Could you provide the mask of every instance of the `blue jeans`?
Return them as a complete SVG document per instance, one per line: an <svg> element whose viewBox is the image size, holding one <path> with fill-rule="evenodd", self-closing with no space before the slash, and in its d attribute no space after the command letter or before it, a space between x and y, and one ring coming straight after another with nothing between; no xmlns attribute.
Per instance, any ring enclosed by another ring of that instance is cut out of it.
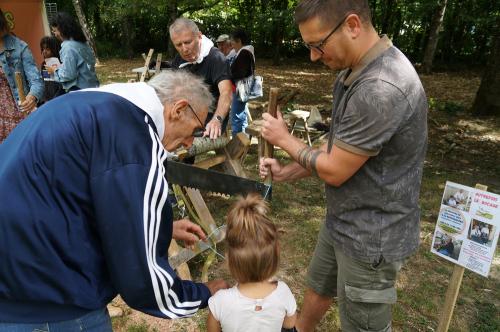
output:
<svg viewBox="0 0 500 332"><path fill-rule="evenodd" d="M245 128L248 126L247 117L246 110L247 112L247 102L243 102L238 99L237 92L234 92L233 95L230 114L231 114L232 133L233 137L240 132L245 132Z"/></svg>
<svg viewBox="0 0 500 332"><path fill-rule="evenodd" d="M440 249L439 251L438 249L438 252L444 255L451 257L452 256L452 252L451 254L448 250L444 249Z"/></svg>
<svg viewBox="0 0 500 332"><path fill-rule="evenodd" d="M71 320L55 322L35 323L4 323L0 322L0 332L74 332L78 331L91 332L112 332L111 320L106 307L89 313L81 317Z"/></svg>

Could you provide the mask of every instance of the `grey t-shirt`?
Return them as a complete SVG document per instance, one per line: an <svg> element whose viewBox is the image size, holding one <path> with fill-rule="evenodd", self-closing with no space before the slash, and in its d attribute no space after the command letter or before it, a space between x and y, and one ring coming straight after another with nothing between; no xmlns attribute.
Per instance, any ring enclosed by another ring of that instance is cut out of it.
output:
<svg viewBox="0 0 500 332"><path fill-rule="evenodd" d="M405 258L417 249L419 241L419 221L420 215L418 203L423 164L427 142L427 99L418 75L409 61L390 41L387 37L383 37L365 56L357 68L341 72L334 85L334 99L329 145L329 152L333 144L345 150L370 157L367 161L352 177L339 187L326 185L327 211L326 223L336 243L346 255L368 262L378 261L382 256L389 262Z"/></svg>

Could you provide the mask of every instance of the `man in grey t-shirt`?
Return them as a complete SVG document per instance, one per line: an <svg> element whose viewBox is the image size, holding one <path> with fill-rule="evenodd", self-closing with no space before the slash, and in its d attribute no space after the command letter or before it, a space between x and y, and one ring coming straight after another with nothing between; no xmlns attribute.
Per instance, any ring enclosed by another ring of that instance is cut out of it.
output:
<svg viewBox="0 0 500 332"><path fill-rule="evenodd" d="M367 1L321 0L303 0L298 5L295 16L303 39L309 49L312 62L320 60L333 70L342 70L334 84L332 119L329 142L318 149L312 149L289 134L285 123L279 113L276 119L265 114L262 134L265 139L287 151L295 161L283 167L275 159L265 158L260 161L260 176L266 176L269 168L275 181L295 180L313 174L325 181L327 212L325 224L320 232L314 254L309 267L304 304L296 327L300 332L313 330L331 304L333 298L337 295L342 331L374 330L388 332L391 328L391 304L396 302L395 280L404 260L417 250L419 238L419 211L418 202L427 137L426 117L428 105L424 91L418 76L408 59L385 36L379 37L371 23L371 16Z"/></svg>

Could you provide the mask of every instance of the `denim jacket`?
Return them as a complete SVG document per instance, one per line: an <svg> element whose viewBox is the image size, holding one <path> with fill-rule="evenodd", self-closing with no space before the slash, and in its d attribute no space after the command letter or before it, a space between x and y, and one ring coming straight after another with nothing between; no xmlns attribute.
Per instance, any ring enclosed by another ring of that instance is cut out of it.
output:
<svg viewBox="0 0 500 332"><path fill-rule="evenodd" d="M37 100L41 100L43 95L44 85L42 78L27 43L16 37L11 34L7 34L3 37L4 43L4 51L0 52L0 64L6 76L13 95L15 100L19 102L19 94L15 79L15 72L17 71L21 73L25 95L31 94L37 98Z"/></svg>
<svg viewBox="0 0 500 332"><path fill-rule="evenodd" d="M66 40L61 44L60 57L62 64L54 73L54 77L55 81L60 82L65 90L67 91L73 87L76 87L80 89L98 87L99 83L95 71L95 59L91 50L87 43L80 42L72 40Z"/></svg>

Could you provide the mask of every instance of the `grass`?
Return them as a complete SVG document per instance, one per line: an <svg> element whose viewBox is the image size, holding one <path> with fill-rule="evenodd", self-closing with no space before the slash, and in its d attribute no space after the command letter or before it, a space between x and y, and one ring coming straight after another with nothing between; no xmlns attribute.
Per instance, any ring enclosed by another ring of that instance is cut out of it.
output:
<svg viewBox="0 0 500 332"><path fill-rule="evenodd" d="M420 201L422 215L420 236L421 244L416 254L408 259L400 274L397 284L398 302L393 308L393 319L394 331L434 331L437 327L440 312L453 268L452 264L431 253L430 248L446 180L473 187L477 183L488 185L491 192L500 193L500 148L500 118L476 118L467 113L472 103L480 81L478 73L469 71L420 75L432 107L429 113L429 144L424 169ZM278 276L290 286L301 308L305 278L308 264L314 248L318 231L324 219L325 211L324 185L319 179L310 178L293 183L276 184L273 188L272 212L271 217L280 228L282 255ZM492 268L492 277L485 278L466 270L449 331L494 331L500 328L500 268L498 264L500 258L497 252L497 266ZM331 86L336 76L320 65L307 63L292 63L279 67L273 67L264 61L258 61L257 73L263 76L265 87L298 88L301 94L292 103L293 108L309 109L314 106L320 109L324 118L328 118L331 101ZM143 65L140 59L130 61L110 59L97 69L102 83L122 82L134 77L129 69ZM172 322L171 331L205 331L206 310L202 310L192 318ZM206 195L206 202L217 223L223 224L226 212L235 198L224 198ZM145 316L145 320L137 322L121 318L113 320L117 331L153 331L156 325ZM318 331L339 331L337 307L333 305L319 326ZM243 167L250 177L256 178L256 149L253 145ZM223 262L219 261L210 268L210 278L230 278ZM190 263L191 271L196 280L199 276L204 257L200 256ZM257 119L266 106L261 102L252 102L252 112ZM289 160L287 155L280 150L275 155L285 163ZM217 248L224 253L224 245Z"/></svg>

